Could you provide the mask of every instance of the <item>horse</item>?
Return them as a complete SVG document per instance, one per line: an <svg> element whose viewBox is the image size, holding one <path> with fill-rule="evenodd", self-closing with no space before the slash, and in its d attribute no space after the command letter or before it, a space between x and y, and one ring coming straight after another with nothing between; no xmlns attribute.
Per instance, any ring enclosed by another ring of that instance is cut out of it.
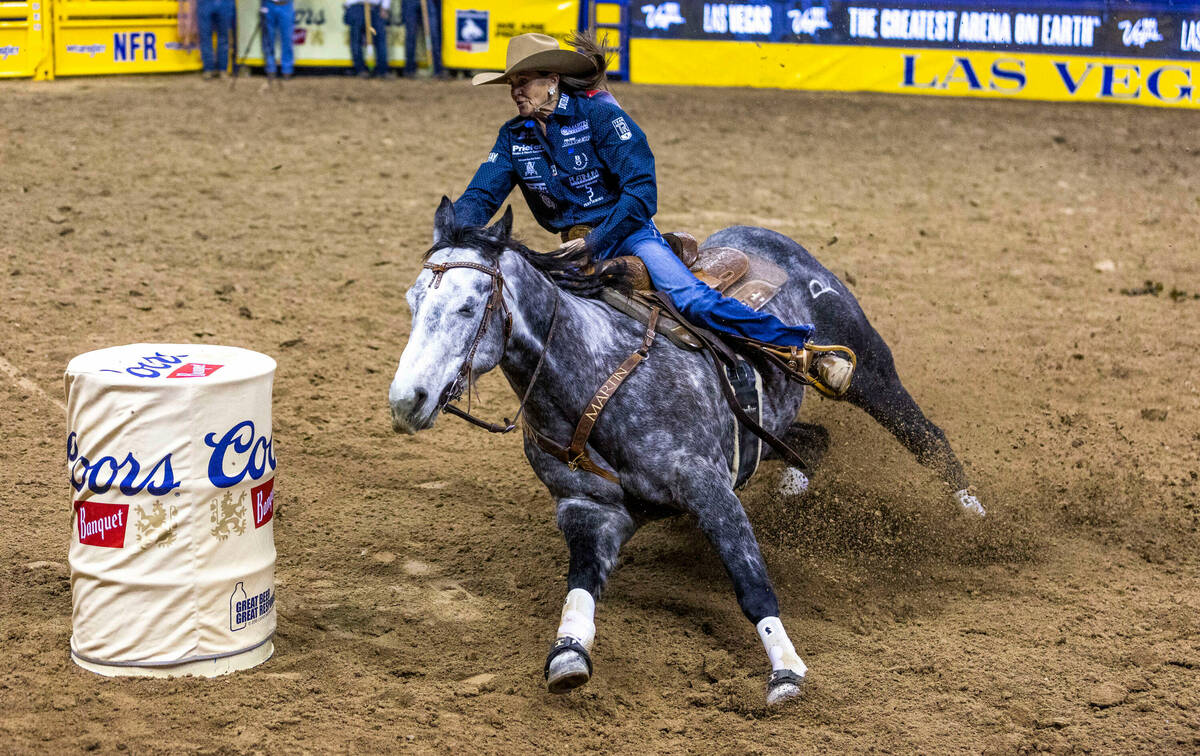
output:
<svg viewBox="0 0 1200 756"><path fill-rule="evenodd" d="M603 276L580 267L580 261L533 251L512 238L512 207L490 228L465 228L456 222L453 204L444 196L434 216L434 243L406 298L413 319L410 334L388 391L393 430L410 435L427 428L473 378L498 367L520 400L526 427L524 454L556 503L557 524L570 550L566 598L544 671L549 691L562 694L587 682L592 675L595 605L624 545L643 523L683 513L692 513L728 571L742 612L756 629L768 656L767 703L772 706L799 695L808 670L780 622L778 602L750 523L730 480L733 420L706 356L657 338L645 351L646 359L610 397L587 442L586 452L604 474L598 474L551 454L533 440L532 431L560 441L568 440L593 393L644 338L645 326L596 298ZM942 430L929 421L901 383L888 348L845 285L794 240L765 228L737 226L718 231L701 245L734 247L772 260L788 272L790 279L766 308L785 321L814 323L821 339L850 347L857 355L857 368L844 399L866 411L948 484L958 507L979 517L985 514ZM763 367L762 427L788 441L805 435L806 425L796 422L805 390L773 365ZM796 493L808 484L804 472L789 466L783 483Z"/></svg>

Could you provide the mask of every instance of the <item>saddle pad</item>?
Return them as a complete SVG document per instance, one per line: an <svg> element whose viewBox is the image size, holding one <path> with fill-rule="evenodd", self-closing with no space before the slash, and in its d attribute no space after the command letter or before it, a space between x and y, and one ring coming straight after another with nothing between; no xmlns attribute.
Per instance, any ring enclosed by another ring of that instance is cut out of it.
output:
<svg viewBox="0 0 1200 756"><path fill-rule="evenodd" d="M733 486L735 490L742 488L749 480L761 462L762 440L746 427L742 426L735 416L733 423L734 448L730 473ZM751 364L739 357L736 368L726 367L726 373L734 390L735 395L743 411L758 424L762 424L762 383L761 376Z"/></svg>

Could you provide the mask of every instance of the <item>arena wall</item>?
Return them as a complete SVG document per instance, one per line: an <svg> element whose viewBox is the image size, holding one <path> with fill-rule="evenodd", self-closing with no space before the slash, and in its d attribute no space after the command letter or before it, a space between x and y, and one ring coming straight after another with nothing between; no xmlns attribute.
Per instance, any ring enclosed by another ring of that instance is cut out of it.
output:
<svg viewBox="0 0 1200 756"><path fill-rule="evenodd" d="M996 2L939 0L893 3L865 0L847 3L836 0L740 3L707 3L685 0L630 7L632 80L645 83L769 87L812 90L861 91L1063 101L1119 102L1157 106L1200 108L1200 4L1153 3L1143 4L1097 0L1043 3L1014 0Z"/></svg>

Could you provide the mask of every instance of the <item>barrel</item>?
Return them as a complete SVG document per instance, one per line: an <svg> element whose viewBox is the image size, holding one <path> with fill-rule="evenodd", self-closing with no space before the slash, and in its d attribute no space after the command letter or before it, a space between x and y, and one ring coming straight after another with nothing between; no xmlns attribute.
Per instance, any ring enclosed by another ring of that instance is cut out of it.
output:
<svg viewBox="0 0 1200 756"><path fill-rule="evenodd" d="M67 400L67 464L72 500L69 558L72 594L71 658L78 666L106 676L215 676L254 666L271 657L276 624L274 574L275 452L273 444L271 402L276 361L265 355L237 347L181 344L134 344L91 351L71 359L65 373Z"/></svg>

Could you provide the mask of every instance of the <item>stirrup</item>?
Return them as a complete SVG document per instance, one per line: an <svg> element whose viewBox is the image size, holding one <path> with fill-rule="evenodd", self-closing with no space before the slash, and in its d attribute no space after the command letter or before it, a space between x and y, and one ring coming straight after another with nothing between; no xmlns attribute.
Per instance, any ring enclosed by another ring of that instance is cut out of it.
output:
<svg viewBox="0 0 1200 756"><path fill-rule="evenodd" d="M856 355L850 348L839 345L826 345L806 344L804 348L792 347L781 347L760 343L754 344L775 361L790 377L813 387L826 396L836 399L841 398L849 388L857 365Z"/></svg>

